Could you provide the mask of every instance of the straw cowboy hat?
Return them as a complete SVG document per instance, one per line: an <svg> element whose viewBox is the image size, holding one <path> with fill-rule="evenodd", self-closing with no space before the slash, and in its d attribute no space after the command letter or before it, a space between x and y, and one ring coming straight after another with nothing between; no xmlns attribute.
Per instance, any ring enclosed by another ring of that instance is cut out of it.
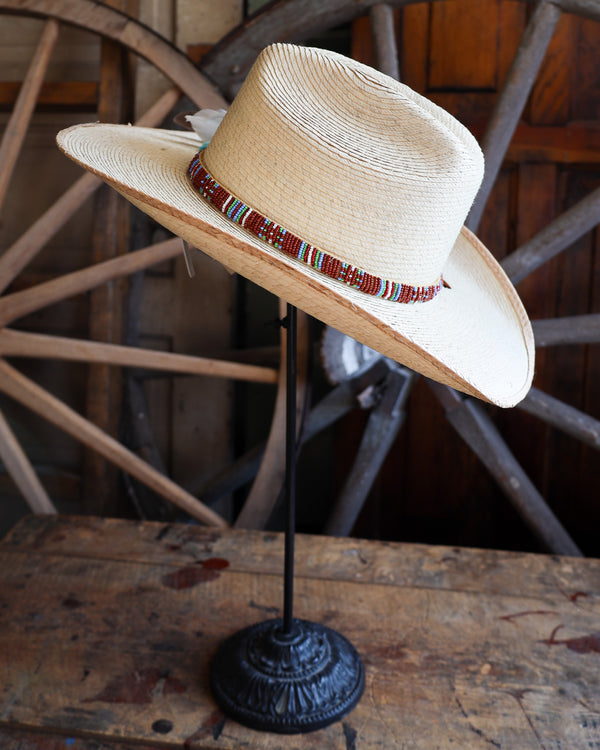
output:
<svg viewBox="0 0 600 750"><path fill-rule="evenodd" d="M263 50L208 146L199 152L200 140L194 133L94 123L72 127L58 133L58 145L68 156L103 179L150 216L195 247L315 317L426 376L501 406L513 406L525 396L533 378L534 346L529 319L511 283L487 249L463 224L483 176L483 155L471 134L448 113L398 82L362 64L329 51L277 43Z"/></svg>

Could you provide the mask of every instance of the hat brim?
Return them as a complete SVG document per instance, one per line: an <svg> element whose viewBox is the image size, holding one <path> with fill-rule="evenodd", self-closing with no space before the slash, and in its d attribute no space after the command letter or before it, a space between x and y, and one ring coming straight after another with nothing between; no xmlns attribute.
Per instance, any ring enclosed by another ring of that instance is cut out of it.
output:
<svg viewBox="0 0 600 750"><path fill-rule="evenodd" d="M530 322L515 289L495 259L475 235L464 228L459 234L442 274L451 288L444 288L436 298L425 303L403 304L382 300L346 286L265 243L222 215L195 192L187 178L187 166L199 147L196 135L185 132L88 122L62 131L57 136L58 147L70 158L97 175L166 228L225 265L320 320L393 359L430 378L503 407L515 406L526 394L532 383L534 360L534 341Z"/></svg>

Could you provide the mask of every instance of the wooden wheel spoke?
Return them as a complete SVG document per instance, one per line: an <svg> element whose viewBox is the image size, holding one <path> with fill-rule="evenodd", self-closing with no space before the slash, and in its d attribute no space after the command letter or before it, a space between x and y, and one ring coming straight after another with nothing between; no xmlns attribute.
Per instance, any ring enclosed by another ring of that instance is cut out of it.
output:
<svg viewBox="0 0 600 750"><path fill-rule="evenodd" d="M393 9L389 4L378 4L371 7L370 20L374 44L374 50L376 58L376 68L398 81L400 77Z"/></svg>
<svg viewBox="0 0 600 750"><path fill-rule="evenodd" d="M58 399L24 376L5 361L0 359L0 390L66 432L151 488L196 519L210 525L225 526L225 522L221 517L167 477L157 471L137 456Z"/></svg>
<svg viewBox="0 0 600 750"><path fill-rule="evenodd" d="M525 399L518 405L519 409L531 414L577 439L595 449L600 451L600 421L563 402L533 387Z"/></svg>
<svg viewBox="0 0 600 750"><path fill-rule="evenodd" d="M278 373L275 369L229 361L119 345L40 334L28 333L4 328L0 330L0 355L47 358L160 370L181 374L200 375L238 380L248 382L277 383Z"/></svg>
<svg viewBox="0 0 600 750"><path fill-rule="evenodd" d="M72 296L89 290L105 282L139 271L176 256L181 253L181 241L176 237L163 242L114 258L37 285L28 289L8 295L0 299L0 325L5 325L25 315Z"/></svg>
<svg viewBox="0 0 600 750"><path fill-rule="evenodd" d="M4 291L17 276L44 246L49 239L67 222L102 183L100 179L94 175L88 173L79 178L42 216L38 218L10 248L6 250L0 259L0 292Z"/></svg>
<svg viewBox="0 0 600 750"><path fill-rule="evenodd" d="M239 528L264 528L275 506L283 484L285 469L285 456L286 368L283 362L279 372L279 384L273 418L265 452L265 460L263 460L249 495L234 525ZM297 385L297 400L296 405L298 432L301 428L307 390L307 346L300 346L297 367L298 378ZM302 342L308 336L308 322L305 313L299 313L297 329L298 341ZM286 333L283 327L281 333L283 352Z"/></svg>
<svg viewBox="0 0 600 750"><path fill-rule="evenodd" d="M515 285L543 264L564 250L598 224L600 213L600 187L586 196L547 225L533 237L509 255L502 262L502 266Z"/></svg>
<svg viewBox="0 0 600 750"><path fill-rule="evenodd" d="M156 127L162 123L174 107L181 96L181 90L175 86L168 90L135 121L135 125L141 127Z"/></svg>
<svg viewBox="0 0 600 750"><path fill-rule="evenodd" d="M80 208L102 183L101 179L90 173L85 173L50 206L0 258L0 293L4 291L15 278L45 245ZM164 93L139 119L135 124L149 127L153 127L163 121L180 97L179 89L173 88Z"/></svg>
<svg viewBox="0 0 600 750"><path fill-rule="evenodd" d="M0 412L0 457L7 471L14 481L32 511L41 514L52 514L58 512L46 492L2 412Z"/></svg>
<svg viewBox="0 0 600 750"><path fill-rule="evenodd" d="M229 95L233 95L241 83L259 51L269 43L291 39L305 39L325 29L340 25L368 12L372 6L382 4L376 0L359 0L353 3L346 0L329 0L325 3L321 0L280 0L275 4L269 4L255 15L250 22L232 31L204 57L200 64L201 69ZM399 7L409 4L412 0L392 0L386 4L395 7Z"/></svg>
<svg viewBox="0 0 600 750"><path fill-rule="evenodd" d="M562 11L554 3L544 0L539 2L525 32L502 91L497 101L482 143L482 147L486 161L486 168L483 182L467 221L469 228L476 232L488 198L496 179L504 157L514 133Z"/></svg>
<svg viewBox="0 0 600 750"><path fill-rule="evenodd" d="M561 6L565 12L577 14L585 18L588 18L592 20L600 20L600 8L595 0L555 0L556 3Z"/></svg>
<svg viewBox="0 0 600 750"><path fill-rule="evenodd" d="M430 381L430 386L445 410L446 418L498 483L523 519L543 542L554 552L558 554L580 556L581 552L531 481L508 447L498 430L480 405L470 398L464 398L450 388Z"/></svg>
<svg viewBox="0 0 600 750"><path fill-rule="evenodd" d="M340 383L312 408L305 421L300 438L302 443L308 441L347 415L356 407L358 394L371 386L377 386L384 380L390 368L384 358L378 358L370 368ZM212 475L193 491L207 502L211 502L241 487L256 476L266 448L266 443L260 443L241 456L226 468Z"/></svg>
<svg viewBox="0 0 600 750"><path fill-rule="evenodd" d="M45 28L65 23L91 31L148 60L177 85L135 124L157 126L172 109L181 91L198 106L226 107L226 100L209 81L213 81L229 96L235 92L261 48L273 41L300 40L369 14L376 66L392 77L399 78L394 9L412 6L417 0L327 0L280 0L269 5L217 44L199 65L206 79L183 53L134 19L95 0L55 0L0 0L0 9L52 19ZM278 371L269 361L231 356L210 358L18 331L4 327L26 315L110 281L172 258L180 252L179 240L174 239L108 260L0 299L0 357L40 357L183 374L204 375L278 384L278 395L268 443L258 446L208 487L206 494L257 477L236 525L252 528L264 527L278 499L284 471L284 370ZM475 230L527 102L562 12L600 19L597 0L523 0L534 9L483 139L487 175L467 223ZM446 410L447 418L539 537L556 552L579 554L578 549L543 500L481 406L440 385L434 389ZM102 421L83 418L0 359L0 390L23 403L194 516L223 524L216 514L95 426ZM600 209L600 188L559 217L504 260L505 269L515 284L570 245L595 225ZM44 245L101 184L97 178L85 174L0 257L0 291L5 290ZM535 389L520 408L598 449L599 422ZM533 322L538 346L599 342L600 314ZM357 483L376 470L402 420L395 414L380 414L381 403L373 408L361 455L367 463L354 466ZM302 439L308 439L357 405L354 391L338 387L312 411L302 427ZM0 455L15 478L33 472L7 424L0 422ZM53 41L40 45L20 93L34 102ZM443 107L463 84L447 78L439 85L424 67L414 88L433 91ZM0 147L0 204L21 145L14 141ZM519 37L502 38L496 69L504 75L508 52ZM479 88L487 98L478 113L487 112L495 80L488 75ZM173 282L156 276L146 282L162 296ZM404 57L407 81L415 81L415 62ZM21 134L26 130L31 114L25 107L19 115ZM141 396L144 373L135 372L130 380ZM403 34L416 21L411 8L404 13ZM522 24L525 12L501 16L504 30L510 17ZM528 231L519 226L518 237L529 237L542 224L541 220ZM428 10L431 40L437 9ZM166 388L160 382L150 393L153 399ZM536 88L532 113L543 98ZM155 467L161 466L161 453L155 445ZM302 377L297 410L303 411ZM2 451L7 451L17 469L12 470ZM12 161L1 158L3 149L10 152ZM206 481L198 473L192 482ZM177 380L176 388L190 384ZM472 126L479 133L479 119ZM108 81L105 69L100 80Z"/></svg>
<svg viewBox="0 0 600 750"><path fill-rule="evenodd" d="M536 347L543 347L567 344L581 344L600 343L600 313L553 319L540 319L532 321Z"/></svg>
<svg viewBox="0 0 600 750"><path fill-rule="evenodd" d="M227 103L214 86L200 73L187 55L143 24L110 6L88 0L75 3L64 0L49 4L44 0L0 0L0 10L45 18L46 22L38 47L23 83L0 147L0 203L3 198L31 120L60 24L70 24L110 40L126 50L145 58L175 84L134 124L152 128L159 125L174 107L183 92L198 106L226 107ZM186 355L6 330L3 326L21 317L110 281L172 258L180 253L180 240L172 239L3 297L0 301L0 334L8 356L43 357L161 370L168 373L204 375L266 383L277 382L277 372L274 367ZM91 422L82 418L4 363L2 378L4 390L71 434L93 450L127 471L192 515L209 523L223 525L221 518L121 446ZM84 174L1 255L0 262L0 292L4 292L47 243L76 213L102 182L92 174ZM47 512L52 507L16 440L11 439L9 426L3 423L0 427L0 455L32 508ZM44 409L36 408L36 398L45 403ZM108 81L107 65L100 72Z"/></svg>
<svg viewBox="0 0 600 750"><path fill-rule="evenodd" d="M3 135L0 145L0 207L2 206L14 168L22 146L50 60L59 32L59 25L55 20L51 19L46 22L37 47L22 85L17 101Z"/></svg>
<svg viewBox="0 0 600 750"><path fill-rule="evenodd" d="M352 467L325 527L325 533L334 536L345 536L350 535L375 480L406 416L404 405L417 378L417 374L405 368L394 368L389 372L384 385L382 398L378 405L372 410Z"/></svg>

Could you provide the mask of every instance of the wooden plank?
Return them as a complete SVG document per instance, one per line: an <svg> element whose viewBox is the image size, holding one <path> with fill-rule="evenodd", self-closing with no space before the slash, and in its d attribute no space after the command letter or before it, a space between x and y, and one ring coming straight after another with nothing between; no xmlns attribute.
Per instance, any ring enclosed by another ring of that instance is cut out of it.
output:
<svg viewBox="0 0 600 750"><path fill-rule="evenodd" d="M578 28L580 21L576 16L563 15L557 24L555 32L533 87L527 109L528 120L534 125L561 125L571 120L571 101L577 78L576 64L577 60Z"/></svg>
<svg viewBox="0 0 600 750"><path fill-rule="evenodd" d="M78 109L88 110L96 107L98 86L96 81L45 81L41 86L37 100L37 107L67 107L71 110ZM21 86L21 82L5 81L0 81L0 107L12 109L16 103Z"/></svg>
<svg viewBox="0 0 600 750"><path fill-rule="evenodd" d="M105 184L95 195L94 216L94 225L92 233L92 263L97 264L110 259L118 259L128 251L129 208L123 198ZM114 437L118 437L121 415L122 391L122 375L120 371L105 364L95 363L88 368L85 412L87 417L103 431ZM91 339L118 345L122 340L124 298L127 292L127 278L122 275L104 284L93 288L89 300L89 335ZM118 474L115 468L95 452L86 451L84 457L82 503L87 512L101 514L115 514L119 512Z"/></svg>
<svg viewBox="0 0 600 750"><path fill-rule="evenodd" d="M514 138L507 151L507 160L515 162L549 162L583 164L581 163L596 164L600 161L600 128L597 122L571 122L562 127L531 126L526 123L522 123L517 126Z"/></svg>
<svg viewBox="0 0 600 750"><path fill-rule="evenodd" d="M129 62L126 51L116 42L104 38L101 43L98 118L102 122L126 122L132 120L133 108ZM124 255L129 249L129 204L109 186L102 186L94 197L94 216L91 231L91 259L94 264ZM121 419L122 391L122 372L102 363L94 363L87 370L85 416L104 432L113 437L118 438ZM93 340L115 344L122 344L127 278L118 277L93 289L89 297L89 337ZM85 510L90 513L116 515L120 508L119 476L116 467L95 451L86 450L84 454L82 503ZM137 0L107 0L106 4L135 17L137 10Z"/></svg>
<svg viewBox="0 0 600 750"><path fill-rule="evenodd" d="M516 179L516 169L508 167L501 171L490 195L478 232L478 236L484 244L492 253L497 260L502 259L508 252L514 241L513 230L514 224L513 207L513 201Z"/></svg>
<svg viewBox="0 0 600 750"><path fill-rule="evenodd" d="M515 223L515 231L514 242L517 247L522 246L551 222L556 215L557 209L556 205L558 185L557 167L551 163L546 164L523 164L519 166L517 173L516 199L515 214L512 218ZM529 315L533 318L541 318L553 315L553 299L545 290L552 289L556 279L552 264L544 264L532 277L521 279L519 285L519 291L526 303ZM543 370L541 360L538 367Z"/></svg>
<svg viewBox="0 0 600 750"><path fill-rule="evenodd" d="M401 50L401 80L416 91L424 94L427 88L427 76L428 42L430 18L430 3L417 3L408 5L401 10L402 17L401 30L402 37Z"/></svg>
<svg viewBox="0 0 600 750"><path fill-rule="evenodd" d="M600 43L600 25L596 22L589 19L580 19L578 26L578 33L573 58L570 62L576 71L577 79L577 85L572 87L571 96L571 118L575 120L600 121L600 98L597 94L600 89L600 67L597 63L597 50Z"/></svg>
<svg viewBox="0 0 600 750"><path fill-rule="evenodd" d="M498 55L498 70L497 75L498 87L501 87L507 76L518 49L521 38L526 27L528 8L525 2L507 2L501 0L498 10L499 40Z"/></svg>
<svg viewBox="0 0 600 750"><path fill-rule="evenodd" d="M70 750L99 750L97 739L77 737L68 737L58 734L41 733L24 729L0 728L0 743L3 750L62 750L66 747ZM131 750L131 745L111 741L110 750ZM156 750L156 745L136 745L136 750Z"/></svg>
<svg viewBox="0 0 600 750"><path fill-rule="evenodd" d="M371 32L371 26L369 18L366 16L355 19L352 23L351 42L351 54L352 58L367 65L374 66L373 38Z"/></svg>
<svg viewBox="0 0 600 750"><path fill-rule="evenodd" d="M432 3L430 32L428 88L432 90L447 89L458 90L481 89L495 89L497 78L498 22L498 0L447 0L441 3Z"/></svg>
<svg viewBox="0 0 600 750"><path fill-rule="evenodd" d="M600 562L552 557L299 536L296 593L301 616L326 623L348 636L362 655L367 675L367 691L356 709L342 721L316 733L285 738L285 748L372 748L405 746L417 750L439 747L518 747L523 750L562 746L582 750L600 739L594 711L597 686L596 664L600 611ZM0 686L0 730L8 733L26 730L72 737L84 748L88 737L116 749L120 743L153 743L164 748L235 748L257 745L272 750L283 747L281 736L247 730L220 714L207 690L208 662L221 639L244 625L272 616L280 608L281 586L279 571L269 572L282 547L281 535L246 532L213 532L191 527L63 517L41 525L42 518L27 519L1 546L2 603L0 665L6 678Z"/></svg>
<svg viewBox="0 0 600 750"><path fill-rule="evenodd" d="M468 226L475 231L479 224L486 202L502 163L503 159L529 95L532 86L561 14L560 9L555 5L544 0L537 5L524 34L518 51L497 102L482 143L482 147L486 158L486 169L483 181L475 203L468 217Z"/></svg>
<svg viewBox="0 0 600 750"><path fill-rule="evenodd" d="M431 382L431 387L445 407L448 420L502 488L503 492L525 522L543 544L544 548L554 553L575 556L582 554L580 550L550 506L546 502L514 456L492 420L475 399L465 399L450 388Z"/></svg>
<svg viewBox="0 0 600 750"><path fill-rule="evenodd" d="M557 168L554 164L530 164L524 163L515 168L509 218L511 232L509 249L524 244L552 220L556 212ZM546 497L548 486L548 470L547 449L550 432L546 422L526 415L519 411L513 410L497 415L497 425L535 487ZM531 318L542 318L553 315L554 296L547 291L553 289L556 279L556 268L549 262L539 268L534 274L521 280L518 289ZM550 361L547 350L536 350L536 385L539 389L546 390L550 387Z"/></svg>
<svg viewBox="0 0 600 750"><path fill-rule="evenodd" d="M297 534L295 548L296 574L301 577L413 588L468 591L473 594L546 597L562 592L566 599L576 591L586 591L595 598L600 591L598 561L588 558L564 558L540 554L449 546L382 542L358 538L324 537L320 535ZM122 519L59 515L49 517L27 516L0 541L0 551L29 556L34 554L77 559L102 560L144 565L167 565L177 569L212 558L228 559L228 570L277 576L283 572L284 537L280 533L238 529L234 531L175 523L133 522Z"/></svg>
<svg viewBox="0 0 600 750"><path fill-rule="evenodd" d="M362 522L354 533L372 535L376 538L393 539L392 534L401 533L406 540L425 540L433 542L453 538L459 544L471 518L481 517L474 499L482 494L481 483L489 481L484 470L477 463L473 455L456 436L446 420L442 409L427 387L427 381L421 378L411 392L406 422L382 469L381 484L372 495L370 507L365 511ZM354 455L356 439L351 431L341 448L349 451L350 461ZM344 456L336 457L336 461L342 461ZM392 529L403 529L392 533Z"/></svg>
<svg viewBox="0 0 600 750"><path fill-rule="evenodd" d="M232 425L233 383L222 379L206 379L178 378L171 384L168 404L170 424L168 428L171 436L171 451L166 459L171 469L171 474L182 486L189 487L194 485L218 466L226 466L231 459L232 443ZM218 262L194 250L194 264L198 275L190 279L182 257L174 264L173 275L169 289L170 306L168 317L164 307L154 313L167 318L169 345L174 351L200 355L204 352L217 352L231 347L233 320L232 304L235 297L235 279ZM221 509L231 519L226 500ZM146 308L154 304L153 298L145 297ZM160 329L145 327L144 332ZM276 387L271 380L270 388Z"/></svg>

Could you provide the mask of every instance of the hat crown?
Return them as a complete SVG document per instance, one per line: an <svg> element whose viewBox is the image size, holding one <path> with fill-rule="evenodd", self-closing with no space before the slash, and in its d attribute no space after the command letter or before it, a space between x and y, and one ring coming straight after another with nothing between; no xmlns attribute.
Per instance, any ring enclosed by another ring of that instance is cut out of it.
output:
<svg viewBox="0 0 600 750"><path fill-rule="evenodd" d="M372 274L408 284L430 285L439 278L483 177L483 155L473 136L451 115L402 84L362 64L322 49L275 44L262 51L205 153L203 162L216 180L245 203L313 245Z"/></svg>

